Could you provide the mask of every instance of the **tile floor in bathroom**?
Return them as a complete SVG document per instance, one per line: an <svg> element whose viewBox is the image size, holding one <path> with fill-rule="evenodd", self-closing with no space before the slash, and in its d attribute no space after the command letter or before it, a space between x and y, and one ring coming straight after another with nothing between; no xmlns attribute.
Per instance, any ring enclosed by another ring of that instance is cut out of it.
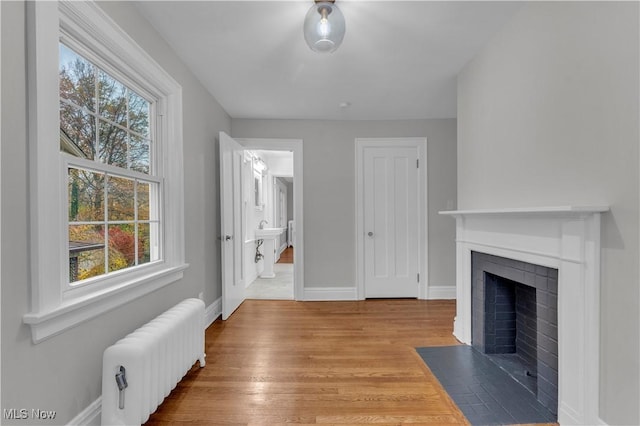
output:
<svg viewBox="0 0 640 426"><path fill-rule="evenodd" d="M246 299L286 300L294 300L293 271L293 264L289 263L275 263L274 268L275 278L266 279L258 278L245 290L245 295Z"/></svg>

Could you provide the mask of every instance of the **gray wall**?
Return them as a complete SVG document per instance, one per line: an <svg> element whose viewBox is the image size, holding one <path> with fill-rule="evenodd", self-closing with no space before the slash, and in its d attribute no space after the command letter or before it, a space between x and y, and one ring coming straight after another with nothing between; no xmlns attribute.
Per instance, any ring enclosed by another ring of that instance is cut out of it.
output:
<svg viewBox="0 0 640 426"><path fill-rule="evenodd" d="M207 306L220 296L220 255L216 238L219 226L217 135L220 130L230 133L230 119L147 22L128 3L105 3L104 9L183 86L186 253L186 259L190 266L182 280L36 345L32 344L30 330L22 322L22 315L29 311L29 247L27 239L29 231L27 132L25 64L25 6L23 2L2 2L2 153L2 277L2 408L37 408L58 411L55 422L46 424L65 424L101 395L102 353L106 347L184 298L196 296L203 290Z"/></svg>
<svg viewBox="0 0 640 426"><path fill-rule="evenodd" d="M239 138L292 138L303 139L304 201L305 287L351 287L356 285L355 187L355 139L359 137L426 137L428 145L429 261L429 284L436 286L455 286L455 231L454 220L438 215L438 211L447 209L447 201L456 202L456 119L446 119L393 121L345 121L232 119L232 136Z"/></svg>
<svg viewBox="0 0 640 426"><path fill-rule="evenodd" d="M603 215L602 228L601 310L601 418L609 424L638 424L639 378L639 248L639 154L638 150L639 46L638 3L588 2L550 2L526 6L458 76L458 204L461 209L537 206L609 204L612 212Z"/></svg>

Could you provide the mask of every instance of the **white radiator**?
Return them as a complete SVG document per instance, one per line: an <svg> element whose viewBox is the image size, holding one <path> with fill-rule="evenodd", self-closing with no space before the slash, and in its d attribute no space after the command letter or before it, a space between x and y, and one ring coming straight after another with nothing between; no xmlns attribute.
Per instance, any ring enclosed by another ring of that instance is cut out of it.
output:
<svg viewBox="0 0 640 426"><path fill-rule="evenodd" d="M197 360L203 368L205 364L204 343L204 302L199 299L186 299L106 349L103 356L102 399L102 425L142 425L176 386Z"/></svg>

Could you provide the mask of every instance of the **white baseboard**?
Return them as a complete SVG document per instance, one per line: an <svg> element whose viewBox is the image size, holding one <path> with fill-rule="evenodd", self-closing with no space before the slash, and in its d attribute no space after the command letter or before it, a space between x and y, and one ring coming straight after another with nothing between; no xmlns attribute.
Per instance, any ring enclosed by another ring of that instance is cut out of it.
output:
<svg viewBox="0 0 640 426"><path fill-rule="evenodd" d="M70 421L67 425L70 426L101 426L101 411L102 397L100 396L93 402L81 412Z"/></svg>
<svg viewBox="0 0 640 426"><path fill-rule="evenodd" d="M357 294L357 287L312 287L304 289L304 301L348 301L359 300ZM429 286L427 292L427 299L433 300L452 299L456 299L456 286Z"/></svg>
<svg viewBox="0 0 640 426"><path fill-rule="evenodd" d="M205 329L209 327L222 313L222 300L223 299L219 298L210 305L205 309Z"/></svg>
<svg viewBox="0 0 640 426"><path fill-rule="evenodd" d="M427 300L437 300L448 299L446 300L456 299L456 286L435 286L429 285L427 289Z"/></svg>
<svg viewBox="0 0 640 426"><path fill-rule="evenodd" d="M312 287L304 289L304 301L349 301L358 300L357 295L357 287Z"/></svg>

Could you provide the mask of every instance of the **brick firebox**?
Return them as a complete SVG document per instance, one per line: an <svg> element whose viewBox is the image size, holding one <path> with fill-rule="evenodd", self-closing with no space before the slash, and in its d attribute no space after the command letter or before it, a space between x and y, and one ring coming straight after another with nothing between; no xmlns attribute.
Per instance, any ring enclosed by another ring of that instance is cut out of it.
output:
<svg viewBox="0 0 640 426"><path fill-rule="evenodd" d="M515 260L472 251L472 345L483 353L494 356L498 363L508 362L509 366L518 370L514 374L518 380L518 374L523 373L522 381L536 396L538 401L554 413L558 411L558 316L557 305L558 283L558 270Z"/></svg>

